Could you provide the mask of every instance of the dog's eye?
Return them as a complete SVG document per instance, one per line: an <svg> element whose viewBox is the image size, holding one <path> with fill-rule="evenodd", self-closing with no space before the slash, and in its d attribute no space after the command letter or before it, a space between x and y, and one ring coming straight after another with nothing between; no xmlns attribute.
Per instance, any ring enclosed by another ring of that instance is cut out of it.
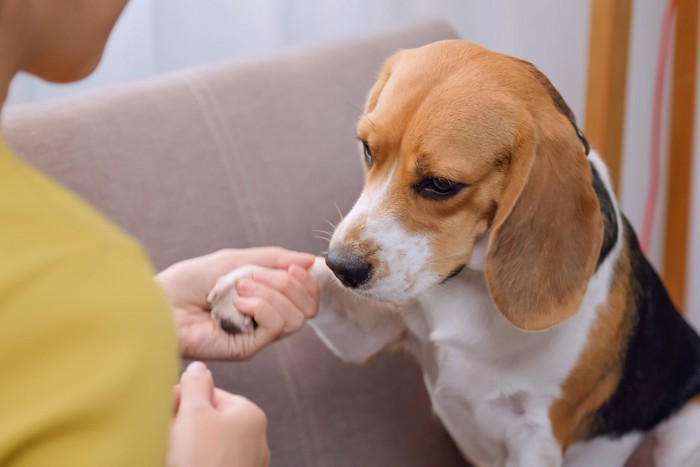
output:
<svg viewBox="0 0 700 467"><path fill-rule="evenodd" d="M368 169L372 167L373 163L373 160L370 148L369 149L368 143L363 141L362 144L363 144L364 156L365 162L368 168Z"/></svg>
<svg viewBox="0 0 700 467"><path fill-rule="evenodd" d="M466 186L465 184L453 181L448 179L437 177L425 178L414 185L414 189L418 195L426 199L439 200L443 200L448 199L454 196Z"/></svg>

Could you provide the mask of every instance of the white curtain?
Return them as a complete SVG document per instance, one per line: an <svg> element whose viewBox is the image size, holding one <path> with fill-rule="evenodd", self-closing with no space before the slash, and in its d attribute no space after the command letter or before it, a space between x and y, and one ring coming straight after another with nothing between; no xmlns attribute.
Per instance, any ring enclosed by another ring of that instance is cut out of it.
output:
<svg viewBox="0 0 700 467"><path fill-rule="evenodd" d="M582 122L584 114L588 44L590 0L223 0L131 0L110 41L102 64L91 77L77 84L52 85L24 75L15 79L9 96L8 105L31 102L65 95L90 88L142 79L153 75L222 60L236 61L257 59L279 53L289 48L305 46L357 35L372 34L410 21L431 17L443 18L450 22L463 38L479 43L491 49L529 60L547 75ZM624 171L621 194L622 205L633 225L640 228L648 180L649 134L655 58L659 37L659 27L665 0L636 0L633 9L624 147ZM687 309L700 321L700 188L700 163L696 163L694 178L694 208ZM659 206L650 257L657 266L661 262L663 198ZM695 147L700 154L700 141ZM700 117L697 132L700 138Z"/></svg>
<svg viewBox="0 0 700 467"><path fill-rule="evenodd" d="M450 21L463 37L495 50L525 58L533 62L553 80L578 116L583 112L589 7L589 1L570 0L255 0L131 0L115 29L99 69L89 78L77 84L51 85L28 76L20 76L14 82L8 101L10 105L60 96L95 87L134 80L165 72L222 60L250 60L278 53L286 48L304 46L357 35L372 34L403 23L429 17L440 17Z"/></svg>

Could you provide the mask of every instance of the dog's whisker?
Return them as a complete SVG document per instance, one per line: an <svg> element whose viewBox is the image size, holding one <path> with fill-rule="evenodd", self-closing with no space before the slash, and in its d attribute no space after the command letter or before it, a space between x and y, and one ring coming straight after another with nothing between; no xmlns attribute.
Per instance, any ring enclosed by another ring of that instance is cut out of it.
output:
<svg viewBox="0 0 700 467"><path fill-rule="evenodd" d="M344 215L343 215L341 210L337 204L334 204L337 210L341 221L344 220Z"/></svg>
<svg viewBox="0 0 700 467"><path fill-rule="evenodd" d="M373 121L369 116L364 110L358 108L362 114L369 122L371 127L376 131L376 129L375 125Z"/></svg>
<svg viewBox="0 0 700 467"><path fill-rule="evenodd" d="M318 239L323 240L329 242L330 242L330 238L329 238L322 236L321 236L316 235L312 237Z"/></svg>
<svg viewBox="0 0 700 467"><path fill-rule="evenodd" d="M337 229L337 225L330 221L326 219L327 220L324 220L328 225L332 227L333 230L335 230Z"/></svg>
<svg viewBox="0 0 700 467"><path fill-rule="evenodd" d="M367 118L367 119L372 127L373 128L375 128L374 122L372 121L363 109L349 102L345 101L339 101L339 102L349 106L358 111Z"/></svg>
<svg viewBox="0 0 700 467"><path fill-rule="evenodd" d="M428 264L454 258L464 256L461 252L457 254L447 255L447 256L431 259L426 261L426 264Z"/></svg>
<svg viewBox="0 0 700 467"><path fill-rule="evenodd" d="M315 229L310 232L323 234L325 235L332 236L332 232L330 232L323 230L317 229Z"/></svg>

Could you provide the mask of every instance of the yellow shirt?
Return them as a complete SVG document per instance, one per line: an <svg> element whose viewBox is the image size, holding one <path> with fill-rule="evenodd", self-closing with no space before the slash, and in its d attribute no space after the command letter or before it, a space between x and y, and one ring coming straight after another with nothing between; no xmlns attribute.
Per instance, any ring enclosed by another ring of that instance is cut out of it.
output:
<svg viewBox="0 0 700 467"><path fill-rule="evenodd" d="M74 195L12 156L0 138L0 466L73 467L91 466L163 466L172 404L171 389L177 374L177 351L171 313L152 277L153 271L139 246Z"/></svg>

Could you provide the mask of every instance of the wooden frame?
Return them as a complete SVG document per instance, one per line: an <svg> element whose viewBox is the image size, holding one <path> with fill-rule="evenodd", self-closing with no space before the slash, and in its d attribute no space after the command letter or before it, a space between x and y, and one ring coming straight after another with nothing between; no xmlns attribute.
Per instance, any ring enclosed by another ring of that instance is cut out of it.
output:
<svg viewBox="0 0 700 467"><path fill-rule="evenodd" d="M695 106L695 95L698 41L699 0L675 0L677 8L670 113L667 190L666 195L663 277L672 299L682 310L685 304L688 249L689 244L691 187ZM631 7L631 0L591 0L592 7L589 46L589 59L585 127L586 134L591 143L599 149L609 167L614 189L619 193L621 165Z"/></svg>
<svg viewBox="0 0 700 467"><path fill-rule="evenodd" d="M609 167L611 179L615 190L619 193L621 166L628 54L631 8L631 0L591 0L592 7L590 22L586 111L584 130L591 144L600 150L602 156Z"/></svg>
<svg viewBox="0 0 700 467"><path fill-rule="evenodd" d="M669 151L666 205L663 277L672 299L677 306L684 310L686 294L686 282L691 210L690 208L695 106L699 11L698 0L676 0L677 5L669 133Z"/></svg>

